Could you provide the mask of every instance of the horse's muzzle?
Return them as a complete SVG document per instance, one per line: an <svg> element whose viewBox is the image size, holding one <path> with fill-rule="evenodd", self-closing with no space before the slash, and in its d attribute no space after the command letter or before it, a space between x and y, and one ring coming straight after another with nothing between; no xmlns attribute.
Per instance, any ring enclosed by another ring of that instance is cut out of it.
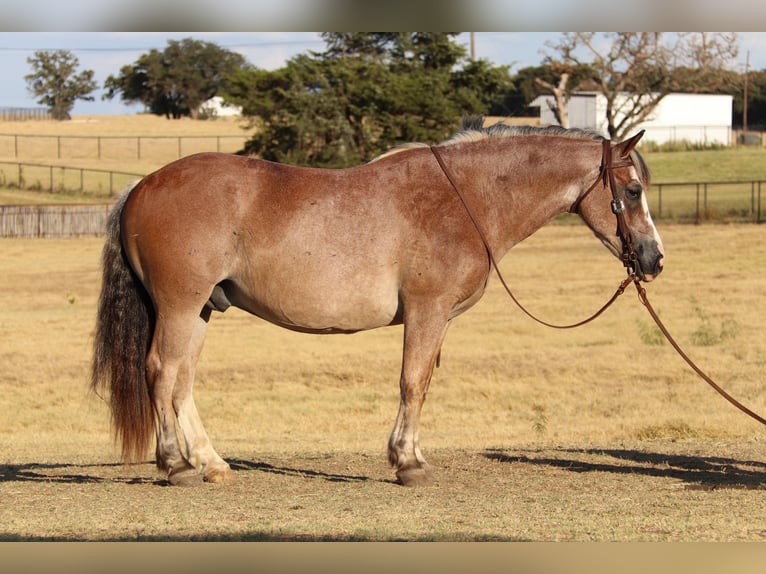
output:
<svg viewBox="0 0 766 574"><path fill-rule="evenodd" d="M664 265L664 254L655 247L650 255L646 258L639 248L638 261L638 269L635 270L638 277L645 282L651 282L662 272Z"/></svg>

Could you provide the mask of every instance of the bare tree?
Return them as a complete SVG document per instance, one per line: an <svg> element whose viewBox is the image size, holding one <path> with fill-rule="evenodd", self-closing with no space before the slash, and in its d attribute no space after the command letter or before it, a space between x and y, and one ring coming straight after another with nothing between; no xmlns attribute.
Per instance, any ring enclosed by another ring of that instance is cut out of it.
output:
<svg viewBox="0 0 766 574"><path fill-rule="evenodd" d="M570 98L570 94L567 90L567 85L570 76L569 72L564 72L560 74L559 83L555 85L539 77L535 78L536 84L552 93L554 100L550 99L546 100L546 104L553 113L556 120L561 127L570 128L568 110L568 103Z"/></svg>
<svg viewBox="0 0 766 574"><path fill-rule="evenodd" d="M701 85L709 85L709 81L732 64L738 53L736 34L714 33L685 33L672 36L668 43L660 32L632 32L610 33L576 32L563 34L559 41L546 43L547 47L556 53L547 59L565 69L588 65L594 71L593 79L606 100L606 119L609 136L619 140L648 118L662 99L673 91L701 91ZM678 74L678 70L686 70L687 74Z"/></svg>

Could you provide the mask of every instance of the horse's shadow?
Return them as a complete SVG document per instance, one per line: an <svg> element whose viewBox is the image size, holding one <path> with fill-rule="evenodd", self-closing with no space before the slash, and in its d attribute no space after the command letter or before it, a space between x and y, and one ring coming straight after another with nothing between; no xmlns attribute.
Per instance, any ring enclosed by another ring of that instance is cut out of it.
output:
<svg viewBox="0 0 766 574"><path fill-rule="evenodd" d="M121 468L127 469L131 467L120 463L86 464L54 463L23 463L21 464L0 464L0 483L15 482L42 482L64 484L112 483L135 484L151 484L164 487L169 484L166 479L146 476L126 476L130 473L120 473L116 476L104 476L113 472L99 472L99 470ZM312 469L277 466L264 462L241 459L229 459L227 461L235 472L258 472L308 478L340 483L395 482L359 475L330 473Z"/></svg>
<svg viewBox="0 0 766 574"><path fill-rule="evenodd" d="M396 482L389 480L383 480L362 475L340 474L332 473L310 469L303 469L281 466L276 466L268 463L241 459L229 459L227 460L233 471L238 472L245 471L249 472L253 471L297 477L302 477L325 480L330 482L345 483L384 482Z"/></svg>
<svg viewBox="0 0 766 574"><path fill-rule="evenodd" d="M129 476L104 476L105 472L99 473L99 470L128 467L120 463L80 464L64 463L22 463L20 464L0 464L0 483L11 482L42 482L60 484L83 484L115 482L129 484L151 484L162 485L168 481L159 480L155 477Z"/></svg>
<svg viewBox="0 0 766 574"><path fill-rule="evenodd" d="M558 449L545 451L493 449L483 452L487 459L505 463L519 463L564 470L577 473L604 472L674 479L682 482L688 490L740 489L766 490L766 462L712 456L690 455L614 449ZM167 486L168 481L149 472L143 473L120 463L88 464L47 463L0 464L0 483L17 482L42 482L64 484L112 483ZM336 483L397 483L393 480L356 474L344 474L291 466L278 466L262 461L235 458L227 460L235 473L264 473L326 481Z"/></svg>
<svg viewBox="0 0 766 574"><path fill-rule="evenodd" d="M711 456L689 455L614 449L555 449L552 457L548 451L510 451L503 449L491 449L484 454L488 459L508 463L521 463L561 469L576 473L599 472L645 476L653 478L668 478L681 481L687 490L740 489L766 490L766 463L763 462ZM583 457L592 459L583 461Z"/></svg>

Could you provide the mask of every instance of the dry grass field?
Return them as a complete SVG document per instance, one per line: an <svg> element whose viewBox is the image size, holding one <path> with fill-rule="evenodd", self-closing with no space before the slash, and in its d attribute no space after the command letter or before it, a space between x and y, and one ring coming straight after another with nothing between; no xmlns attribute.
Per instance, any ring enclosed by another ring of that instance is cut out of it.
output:
<svg viewBox="0 0 766 574"><path fill-rule="evenodd" d="M34 162L50 165L140 173L148 173L177 158L179 153L177 138L182 137L181 155L218 149L217 136L237 136L222 138L219 151L234 152L242 148L251 131L245 129L242 121L235 118L220 118L208 121L196 121L186 118L171 120L149 114L108 116L90 115L74 116L71 121L12 121L0 122L0 160ZM141 159L137 158L136 138L140 136L145 139L141 145ZM101 136L101 159L98 158L97 136ZM15 143L12 135L20 136Z"/></svg>
<svg viewBox="0 0 766 574"><path fill-rule="evenodd" d="M249 540L766 541L766 441L763 428L737 411L699 380L659 337L631 287L605 315L586 327L560 333L537 325L519 312L493 279L484 299L452 326L424 410L421 442L437 476L435 486L413 490L396 485L385 458L385 445L397 408L401 328L392 328L346 336L315 336L291 333L234 310L214 316L200 364L195 398L215 445L236 471L234 483L189 489L167 487L150 462L122 467L110 435L106 404L86 390L99 280L100 240L0 240L0 527L0 540ZM659 226L667 249L667 270L647 288L652 302L687 352L728 390L758 412L766 412L764 387L766 256L763 227L753 225ZM546 319L564 323L582 318L603 304L623 277L621 267L580 224L548 226L512 251L501 266L520 300Z"/></svg>
<svg viewBox="0 0 766 574"><path fill-rule="evenodd" d="M199 367L195 398L215 446L236 471L234 483L190 489L168 487L150 461L123 467L110 434L106 403L87 390L99 276L100 239L40 240L4 239L0 241L0 519L0 540L193 540L680 541L766 541L766 440L763 428L720 398L663 343L631 287L596 323L571 331L552 331L521 315L494 279L483 300L451 326L424 410L421 442L437 478L433 487L412 490L396 485L384 451L397 409L401 327L344 336L311 336L285 331L233 309L214 316ZM766 230L757 225L660 225L667 252L667 271L648 287L650 300L688 353L730 392L758 412L765 413ZM590 314L609 297L622 279L622 268L582 225L551 225L513 250L501 265L516 294L532 311L553 322L573 322ZM246 134L235 121L179 122L145 116L77 117L71 122L8 122L0 125L0 133L110 136ZM764 177L763 151L733 150L682 154L652 154L647 157L657 181L677 181L677 174L740 174L745 164L753 177ZM94 160L74 137L57 165L147 173L175 158L176 148L158 152L138 162L127 147L123 158ZM13 189L0 194L3 203L81 201L88 198ZM40 149L26 148L22 160L53 164L50 142L39 140ZM0 160L8 160L9 151L0 140Z"/></svg>

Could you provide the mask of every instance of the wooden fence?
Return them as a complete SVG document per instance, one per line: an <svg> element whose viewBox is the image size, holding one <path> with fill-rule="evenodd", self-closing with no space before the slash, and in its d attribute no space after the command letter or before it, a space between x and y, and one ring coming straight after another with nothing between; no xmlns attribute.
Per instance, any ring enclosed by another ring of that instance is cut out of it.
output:
<svg viewBox="0 0 766 574"><path fill-rule="evenodd" d="M0 237L7 238L54 238L99 237L105 234L107 216L113 204L69 204L63 205L47 204L32 206L20 206L14 205L0 206Z"/></svg>
<svg viewBox="0 0 766 574"><path fill-rule="evenodd" d="M15 121L38 120L47 120L51 119L50 111L46 108L12 107L0 107L0 121Z"/></svg>

